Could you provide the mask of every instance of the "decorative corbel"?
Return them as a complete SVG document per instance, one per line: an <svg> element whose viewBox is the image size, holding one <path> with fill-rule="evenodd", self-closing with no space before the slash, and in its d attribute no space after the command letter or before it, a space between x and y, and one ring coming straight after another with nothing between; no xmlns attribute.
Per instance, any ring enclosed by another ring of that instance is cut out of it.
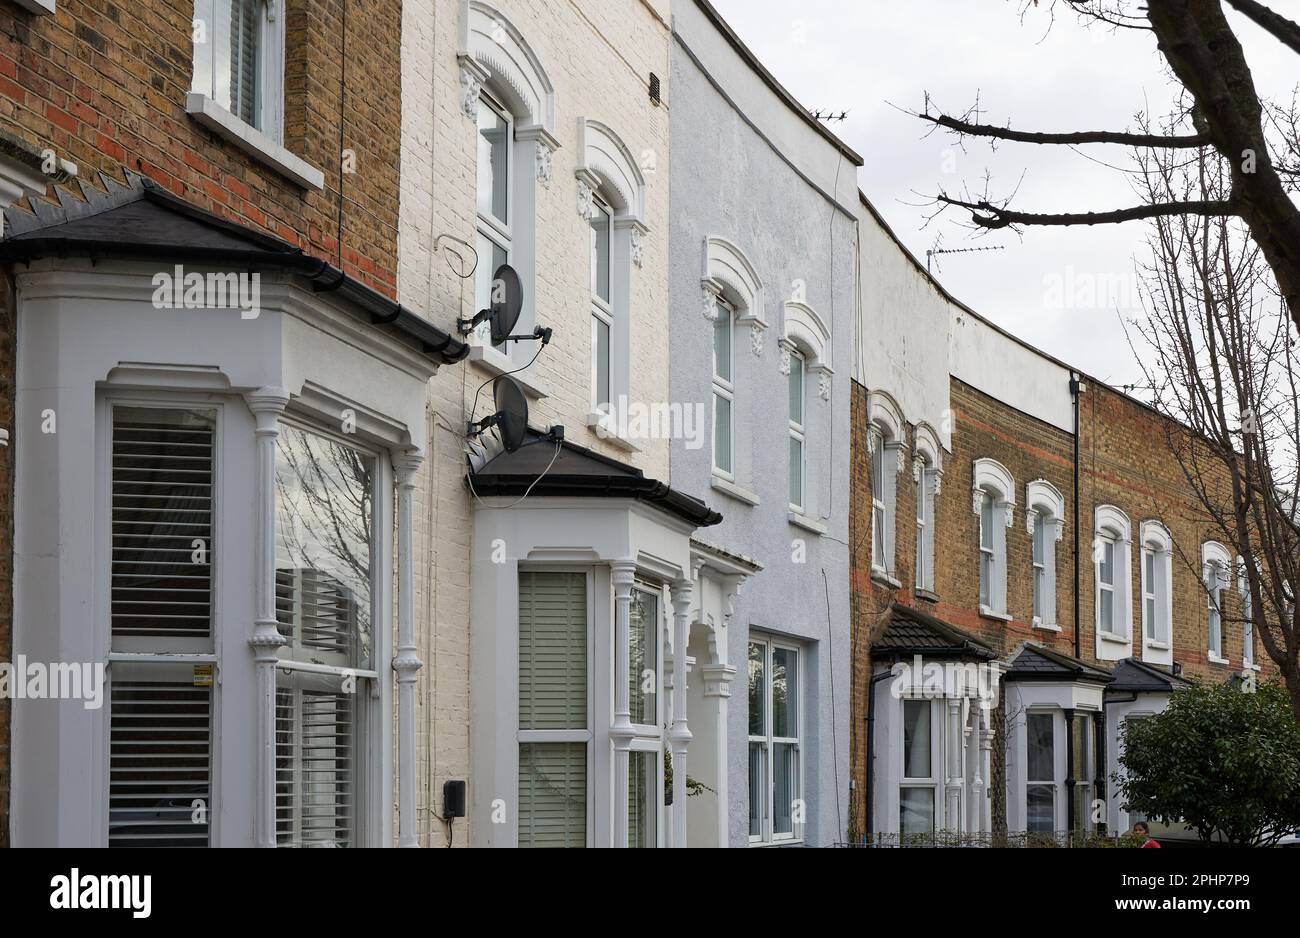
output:
<svg viewBox="0 0 1300 938"><path fill-rule="evenodd" d="M468 54L463 53L458 56L460 68L460 102L462 113L469 119L477 121L481 91L490 74L486 68L481 65Z"/></svg>

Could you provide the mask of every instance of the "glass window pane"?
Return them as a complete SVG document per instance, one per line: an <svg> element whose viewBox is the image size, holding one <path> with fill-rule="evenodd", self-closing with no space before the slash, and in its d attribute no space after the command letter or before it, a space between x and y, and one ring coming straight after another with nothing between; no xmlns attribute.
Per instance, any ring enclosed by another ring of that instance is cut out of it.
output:
<svg viewBox="0 0 1300 938"><path fill-rule="evenodd" d="M259 111L260 99L258 86L262 40L262 0L230 0L230 72L229 109L234 116L259 129L263 129Z"/></svg>
<svg viewBox="0 0 1300 938"><path fill-rule="evenodd" d="M1054 756L1054 715L1049 713L1030 713L1027 718L1027 778L1032 781L1055 781Z"/></svg>
<svg viewBox="0 0 1300 938"><path fill-rule="evenodd" d="M593 401L598 408L610 405L610 325L599 317L593 314L592 323L593 363Z"/></svg>
<svg viewBox="0 0 1300 938"><path fill-rule="evenodd" d="M630 755L629 776L629 827L628 846L632 848L653 848L657 846L657 822L658 806L662 801L663 786L658 782L658 752L632 751Z"/></svg>
<svg viewBox="0 0 1300 938"><path fill-rule="evenodd" d="M1099 592L1098 598L1100 618L1100 626L1103 631L1114 632L1114 616L1113 612L1114 594L1112 590L1102 588Z"/></svg>
<svg viewBox="0 0 1300 938"><path fill-rule="evenodd" d="M765 815L765 806L767 785L766 778L766 743L750 742L749 747L748 774L749 832L751 837L761 837L763 833L762 823Z"/></svg>
<svg viewBox="0 0 1300 938"><path fill-rule="evenodd" d="M803 482L803 440L791 436L789 446L789 501L791 505L802 508L804 499Z"/></svg>
<svg viewBox="0 0 1300 938"><path fill-rule="evenodd" d="M791 836L794 832L794 803L798 796L798 750L796 745L791 743L775 743L773 749L773 786L773 833L778 836Z"/></svg>
<svg viewBox="0 0 1300 938"><path fill-rule="evenodd" d="M587 590L585 573L520 572L519 580L519 729L527 730L586 729L588 724L587 683Z"/></svg>
<svg viewBox="0 0 1300 938"><path fill-rule="evenodd" d="M794 738L798 736L797 710L798 696L798 652L792 649L774 647L772 651L772 689L773 737Z"/></svg>
<svg viewBox="0 0 1300 938"><path fill-rule="evenodd" d="M730 382L732 377L732 315L728 308L719 303L717 319L714 324L714 374L720 379L726 382Z"/></svg>
<svg viewBox="0 0 1300 938"><path fill-rule="evenodd" d="M931 722L932 706L930 700L903 700L904 730L904 763L903 774L905 778L922 778L927 779L932 777L932 749Z"/></svg>
<svg viewBox="0 0 1300 938"><path fill-rule="evenodd" d="M1045 556L1046 546L1045 539L1046 519L1040 514L1035 520L1033 543L1033 563L1041 565L1045 563Z"/></svg>
<svg viewBox="0 0 1300 938"><path fill-rule="evenodd" d="M610 267L611 221L609 212L600 205L594 205L590 222L591 230L591 287L593 295L608 303L610 302Z"/></svg>
<svg viewBox="0 0 1300 938"><path fill-rule="evenodd" d="M587 824L587 746L583 743L526 743L519 746L519 797L518 846L543 848L554 847L585 847Z"/></svg>
<svg viewBox="0 0 1300 938"><path fill-rule="evenodd" d="M509 224L508 198L509 166L509 124L497 111L483 100L479 105L478 124L477 207L479 214L493 217L503 224Z"/></svg>
<svg viewBox="0 0 1300 938"><path fill-rule="evenodd" d="M290 425L281 425L276 444L276 608L280 630L289 643L281 649L281 656L340 667L370 668L371 656L374 458L346 445Z"/></svg>
<svg viewBox="0 0 1300 938"><path fill-rule="evenodd" d="M789 380L789 420L802 425L804 417L804 360L796 354L791 354Z"/></svg>
<svg viewBox="0 0 1300 938"><path fill-rule="evenodd" d="M714 466L723 472L732 473L732 434L731 423L732 401L718 394L714 394Z"/></svg>
<svg viewBox="0 0 1300 938"><path fill-rule="evenodd" d="M1154 597L1148 596L1145 601L1144 608L1144 614L1146 622L1146 633L1147 637L1153 640L1157 638L1156 625L1156 605Z"/></svg>
<svg viewBox="0 0 1300 938"><path fill-rule="evenodd" d="M358 711L370 692L364 681L356 688L345 688L341 676L278 672L276 678L275 724L276 728L276 811L277 845L299 847L349 847L355 843L357 816L365 801L356 788L365 775L358 772L358 761L364 750L359 734L364 724Z"/></svg>
<svg viewBox="0 0 1300 938"><path fill-rule="evenodd" d="M871 468L872 474L872 492L873 500L883 502L885 495L885 452L883 438L879 433L872 433L873 442L871 458L872 464Z"/></svg>
<svg viewBox="0 0 1300 938"><path fill-rule="evenodd" d="M993 516L994 502L992 496L987 493L982 494L981 505L980 528L980 546L991 551L993 544Z"/></svg>
<svg viewBox="0 0 1300 938"><path fill-rule="evenodd" d="M500 267L508 262L508 252L494 241L480 232L477 238L476 246L478 258L478 265L475 269L475 313L489 308L491 301L492 284L495 273ZM490 323L484 322L475 330L475 335L480 342L488 342L491 336Z"/></svg>
<svg viewBox="0 0 1300 938"><path fill-rule="evenodd" d="M1028 785L1027 790L1027 831L1035 833L1049 833L1055 830L1053 785Z"/></svg>
<svg viewBox="0 0 1300 938"><path fill-rule="evenodd" d="M1113 585L1115 581L1114 556L1114 550L1115 546L1113 542L1106 540L1102 542L1102 548L1100 570L1100 577L1102 582L1108 585Z"/></svg>
<svg viewBox="0 0 1300 938"><path fill-rule="evenodd" d="M765 646L760 643L750 643L748 653L749 707L749 736L766 736L765 690L766 685L765 662Z"/></svg>
<svg viewBox="0 0 1300 938"><path fill-rule="evenodd" d="M934 790L929 788L903 788L900 792L900 818L899 827L902 835L919 835L932 834L934 830Z"/></svg>
<svg viewBox="0 0 1300 938"><path fill-rule="evenodd" d="M629 668L631 721L636 724L656 726L658 721L657 708L657 658L659 611L659 599L656 594L640 589L633 589L630 607L629 638Z"/></svg>

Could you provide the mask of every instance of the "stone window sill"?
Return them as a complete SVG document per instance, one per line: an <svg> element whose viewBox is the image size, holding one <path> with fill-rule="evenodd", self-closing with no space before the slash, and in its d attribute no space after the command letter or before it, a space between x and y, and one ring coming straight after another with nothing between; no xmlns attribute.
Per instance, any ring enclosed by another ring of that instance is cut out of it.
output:
<svg viewBox="0 0 1300 938"><path fill-rule="evenodd" d="M871 575L872 582L880 586L890 589L897 590L902 588L901 582L892 576L884 569L877 567L873 567Z"/></svg>
<svg viewBox="0 0 1300 938"><path fill-rule="evenodd" d="M724 478L714 473L711 478L711 488L731 498L751 506L758 506L760 502L759 497L754 493L730 480Z"/></svg>
<svg viewBox="0 0 1300 938"><path fill-rule="evenodd" d="M1012 615L1008 613L997 611L985 605L979 605L979 615L984 618L1004 622L1011 622L1015 620Z"/></svg>
<svg viewBox="0 0 1300 938"><path fill-rule="evenodd" d="M1058 633L1062 632L1059 624L1053 623L1044 623L1039 618L1035 617L1032 624L1032 628Z"/></svg>
<svg viewBox="0 0 1300 938"><path fill-rule="evenodd" d="M820 536L826 534L828 529L825 525L814 519L798 511L791 509L788 513L788 519L790 523L805 530Z"/></svg>
<svg viewBox="0 0 1300 938"><path fill-rule="evenodd" d="M934 603L938 603L941 596L932 590L921 587L917 587L915 591L915 597Z"/></svg>
<svg viewBox="0 0 1300 938"><path fill-rule="evenodd" d="M1208 660L1210 664L1222 666L1229 666L1230 662L1229 659L1221 657L1211 651L1207 653L1208 655Z"/></svg>
<svg viewBox="0 0 1300 938"><path fill-rule="evenodd" d="M606 412L595 410L587 414L586 423L588 428L594 430L599 438L631 453L639 452L640 448L630 439L619 435L617 424Z"/></svg>
<svg viewBox="0 0 1300 938"><path fill-rule="evenodd" d="M255 159L296 183L304 188L322 190L325 183L322 171L312 166L267 135L238 118L211 98L199 92L190 92L187 97L186 110L194 120L246 152Z"/></svg>
<svg viewBox="0 0 1300 938"><path fill-rule="evenodd" d="M1129 641L1125 636L1104 632L1098 632L1102 641L1120 645L1128 645Z"/></svg>

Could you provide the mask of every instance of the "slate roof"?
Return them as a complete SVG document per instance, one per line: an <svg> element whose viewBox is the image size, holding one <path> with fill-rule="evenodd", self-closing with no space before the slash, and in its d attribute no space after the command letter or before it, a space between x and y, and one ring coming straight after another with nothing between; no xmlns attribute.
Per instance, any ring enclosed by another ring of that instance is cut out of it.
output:
<svg viewBox="0 0 1300 938"><path fill-rule="evenodd" d="M998 657L997 653L988 645L958 628L918 609L893 602L890 608L888 622L883 632L871 647L872 658L904 658L919 654L923 657L992 660Z"/></svg>
<svg viewBox="0 0 1300 938"><path fill-rule="evenodd" d="M1108 684L1113 680L1111 672L1085 663L1077 659L1035 644L1026 643L1014 656L1004 676L1006 680L1064 681Z"/></svg>
<svg viewBox="0 0 1300 938"><path fill-rule="evenodd" d="M476 495L547 497L630 498L648 504L699 527L717 525L723 517L701 500L671 488L667 483L647 477L637 468L566 441L558 449L542 435L530 428L528 441L513 453L501 451L476 470L471 466L468 481Z"/></svg>
<svg viewBox="0 0 1300 938"><path fill-rule="evenodd" d="M54 186L57 203L45 198L29 198L30 212L17 205L3 210L5 236L0 242L0 262L28 262L42 258L71 256L108 257L155 261L169 266L184 261L228 265L249 270L278 270L305 276L315 292L332 292L349 301L349 311L443 365L465 359L469 350L465 343L337 268L280 239L231 222L179 199L145 177L128 173L125 185L104 172L98 178L104 189L76 182L80 197L66 186Z"/></svg>
<svg viewBox="0 0 1300 938"><path fill-rule="evenodd" d="M1113 673L1114 680L1108 687L1108 691L1118 692L1151 693L1168 693L1191 686L1190 682L1165 670L1133 658L1129 658L1118 662Z"/></svg>

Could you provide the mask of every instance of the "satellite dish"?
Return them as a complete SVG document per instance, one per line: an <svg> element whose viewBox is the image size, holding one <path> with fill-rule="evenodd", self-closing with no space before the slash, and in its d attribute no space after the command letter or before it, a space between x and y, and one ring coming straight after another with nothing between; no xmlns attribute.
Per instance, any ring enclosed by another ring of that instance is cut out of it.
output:
<svg viewBox="0 0 1300 938"><path fill-rule="evenodd" d="M507 452L512 453L519 449L523 442L526 433L529 409L526 397L519 383L509 376L500 376L494 380L494 399L497 411L490 419L496 424L504 447Z"/></svg>
<svg viewBox="0 0 1300 938"><path fill-rule="evenodd" d="M491 329L491 340L494 345L500 345L511 336L520 316L523 302L522 284L516 271L507 264L498 268L494 274L491 286L488 322Z"/></svg>

